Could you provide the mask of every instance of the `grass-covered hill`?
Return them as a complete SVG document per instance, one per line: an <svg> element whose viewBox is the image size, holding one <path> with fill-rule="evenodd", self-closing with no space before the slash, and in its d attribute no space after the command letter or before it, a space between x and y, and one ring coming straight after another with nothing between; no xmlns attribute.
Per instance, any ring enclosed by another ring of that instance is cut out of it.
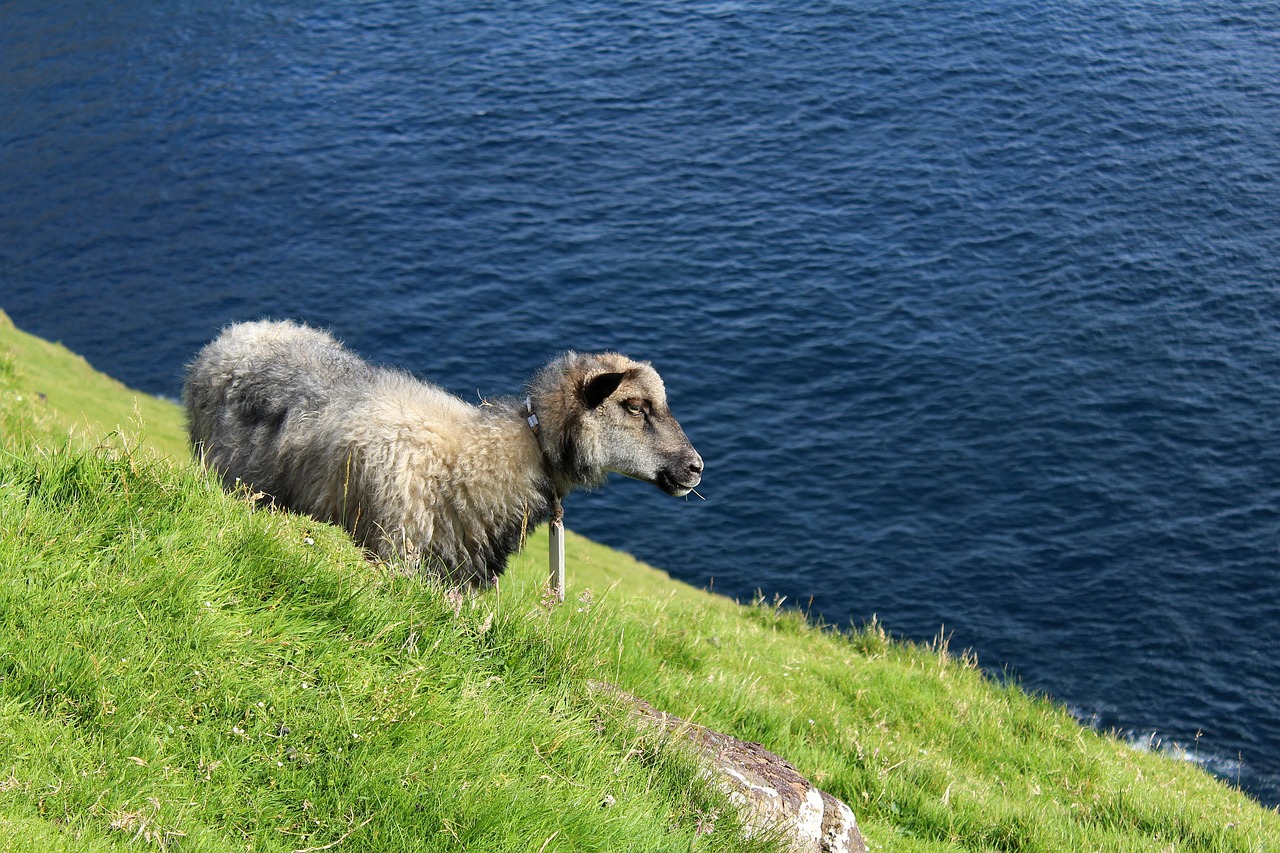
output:
<svg viewBox="0 0 1280 853"><path fill-rule="evenodd" d="M253 508L244 496L226 495L185 458L178 407L129 391L65 350L21 333L0 313L0 851L527 851L768 850L767 843L741 841L732 809L678 749L662 748L592 697L588 681L606 679L684 718L763 744L852 806L873 851L1280 851L1280 817L1190 764L1135 749L1082 727L1054 703L988 679L966 656L889 639L876 624L850 633L821 628L766 602L739 604L690 587L630 558L577 537L568 546L569 604L554 610L542 605L546 536L538 530L497 591L457 603L428 583L369 563L342 532L305 518Z"/></svg>

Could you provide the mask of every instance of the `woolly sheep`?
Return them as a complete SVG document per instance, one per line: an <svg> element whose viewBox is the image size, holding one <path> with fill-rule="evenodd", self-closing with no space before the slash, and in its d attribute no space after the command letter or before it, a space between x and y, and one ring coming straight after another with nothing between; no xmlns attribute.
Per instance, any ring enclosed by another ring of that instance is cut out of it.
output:
<svg viewBox="0 0 1280 853"><path fill-rule="evenodd" d="M341 525L378 556L433 572L452 585L481 586L495 582L526 532L558 511L560 500L577 488L599 486L610 471L653 483L669 494L683 497L699 484L704 464L667 406L664 384L652 366L616 353L566 353L550 362L527 383L525 398L500 398L474 407L438 387L399 371L370 365L324 331L291 322L258 321L230 326L200 352L187 371L184 399L193 449L204 465L216 471L227 488L248 485L278 505Z"/></svg>

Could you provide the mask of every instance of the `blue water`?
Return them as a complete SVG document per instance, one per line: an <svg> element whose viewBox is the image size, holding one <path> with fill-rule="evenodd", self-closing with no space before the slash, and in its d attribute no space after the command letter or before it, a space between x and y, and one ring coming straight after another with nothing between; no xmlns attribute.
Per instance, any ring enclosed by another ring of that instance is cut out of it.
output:
<svg viewBox="0 0 1280 853"><path fill-rule="evenodd" d="M975 650L984 665L1058 698L1087 722L1183 753L1274 806L1280 801L1280 9L1272 2L715 2L367 3L11 1L0 5L0 305L26 330L62 341L134 387L176 397L183 363L226 322L269 315L320 323L375 360L405 365L468 397L509 392L560 348L615 348L653 361L667 379L674 410L706 459L705 502L675 500L624 480L568 501L570 526L735 598L780 594L842 625L877 617L895 634Z"/></svg>

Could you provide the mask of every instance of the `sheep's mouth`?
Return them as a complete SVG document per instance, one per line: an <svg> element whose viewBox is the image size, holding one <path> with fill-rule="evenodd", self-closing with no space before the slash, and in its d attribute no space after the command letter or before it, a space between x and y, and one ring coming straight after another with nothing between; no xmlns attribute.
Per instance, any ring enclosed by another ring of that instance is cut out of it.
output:
<svg viewBox="0 0 1280 853"><path fill-rule="evenodd" d="M679 480L667 473L663 472L659 474L655 481L656 485L669 495L676 497L683 497L691 493L696 486L701 482L701 477L697 476L687 479Z"/></svg>

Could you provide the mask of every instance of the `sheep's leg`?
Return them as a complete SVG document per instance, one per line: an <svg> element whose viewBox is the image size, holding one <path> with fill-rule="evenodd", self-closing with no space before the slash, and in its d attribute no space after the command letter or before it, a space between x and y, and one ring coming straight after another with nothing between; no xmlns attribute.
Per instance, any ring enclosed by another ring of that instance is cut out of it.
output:
<svg viewBox="0 0 1280 853"><path fill-rule="evenodd" d="M564 529L563 520L552 520L549 526L549 565L550 569L549 582L550 588L558 603L562 604L565 599L565 562Z"/></svg>
<svg viewBox="0 0 1280 853"><path fill-rule="evenodd" d="M557 604L563 604L565 597L565 558L563 508L560 498L557 494L553 500L551 517L549 523L549 588Z"/></svg>

